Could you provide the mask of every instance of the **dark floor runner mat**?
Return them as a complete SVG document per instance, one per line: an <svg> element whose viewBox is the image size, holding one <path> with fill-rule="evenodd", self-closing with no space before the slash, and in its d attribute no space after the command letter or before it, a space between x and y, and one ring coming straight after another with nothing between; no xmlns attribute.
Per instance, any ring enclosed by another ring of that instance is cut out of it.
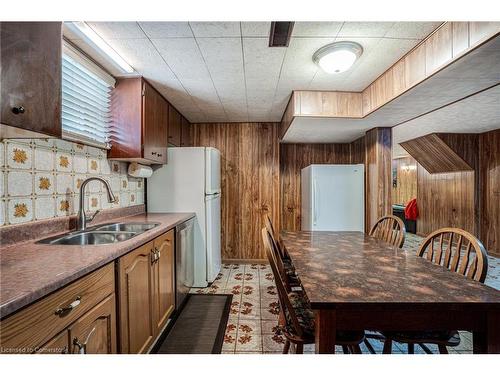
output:
<svg viewBox="0 0 500 375"><path fill-rule="evenodd" d="M189 294L182 310L169 331L163 342L157 345L156 354L216 354L221 353L225 331L229 316L232 295L219 295L203 294L197 295Z"/></svg>

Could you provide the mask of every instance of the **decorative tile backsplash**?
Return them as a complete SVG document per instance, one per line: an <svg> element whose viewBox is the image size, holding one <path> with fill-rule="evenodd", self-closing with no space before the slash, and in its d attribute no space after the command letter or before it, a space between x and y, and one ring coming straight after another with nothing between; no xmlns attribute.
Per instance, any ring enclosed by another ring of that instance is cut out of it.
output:
<svg viewBox="0 0 500 375"><path fill-rule="evenodd" d="M88 184L86 190L86 209L91 211L116 207L125 207L144 203L144 180L127 176L127 163L107 160L105 150L57 139L7 139L0 142L0 225L7 225L75 214L78 209L79 191L80 185L87 177L98 176L109 181L114 194L118 201L112 204L108 203L105 188L101 183L94 181Z"/></svg>

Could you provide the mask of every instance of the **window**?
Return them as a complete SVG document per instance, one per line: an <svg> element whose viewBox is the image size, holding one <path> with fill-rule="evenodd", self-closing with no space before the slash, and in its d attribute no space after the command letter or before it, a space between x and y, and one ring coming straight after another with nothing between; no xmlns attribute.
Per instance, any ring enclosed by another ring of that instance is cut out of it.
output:
<svg viewBox="0 0 500 375"><path fill-rule="evenodd" d="M63 138L103 148L110 148L109 137L110 115L110 95L115 83L115 79L69 44L65 42L63 51L62 72L62 124Z"/></svg>

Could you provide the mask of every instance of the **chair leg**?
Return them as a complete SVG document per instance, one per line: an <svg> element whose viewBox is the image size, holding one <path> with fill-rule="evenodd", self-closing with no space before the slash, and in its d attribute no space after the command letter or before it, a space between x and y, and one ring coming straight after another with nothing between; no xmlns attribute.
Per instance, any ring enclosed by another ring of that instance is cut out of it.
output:
<svg viewBox="0 0 500 375"><path fill-rule="evenodd" d="M283 354L287 354L289 353L290 345L290 341L287 339L284 345L283 352Z"/></svg>
<svg viewBox="0 0 500 375"><path fill-rule="evenodd" d="M280 327L284 327L286 323L285 317L283 313L280 308L278 323L278 324Z"/></svg>
<svg viewBox="0 0 500 375"><path fill-rule="evenodd" d="M349 352L350 354L349 349L347 345L342 345L342 349L344 354L349 354Z"/></svg>
<svg viewBox="0 0 500 375"><path fill-rule="evenodd" d="M424 350L426 354L433 354L431 350L424 344L423 343L419 343L419 346Z"/></svg>
<svg viewBox="0 0 500 375"><path fill-rule="evenodd" d="M408 354L414 354L414 343L408 343Z"/></svg>
<svg viewBox="0 0 500 375"><path fill-rule="evenodd" d="M364 341L365 345L370 353L372 354L376 354L376 353L373 347L369 341L368 338L365 338Z"/></svg>
<svg viewBox="0 0 500 375"><path fill-rule="evenodd" d="M303 354L303 344L301 343L297 343L296 346L295 354Z"/></svg>
<svg viewBox="0 0 500 375"><path fill-rule="evenodd" d="M387 338L386 338L384 342L383 350L383 354L391 354L392 352L392 340Z"/></svg>
<svg viewBox="0 0 500 375"><path fill-rule="evenodd" d="M440 344L439 346L438 344L438 347L440 354L448 354L448 351L446 345L444 345Z"/></svg>

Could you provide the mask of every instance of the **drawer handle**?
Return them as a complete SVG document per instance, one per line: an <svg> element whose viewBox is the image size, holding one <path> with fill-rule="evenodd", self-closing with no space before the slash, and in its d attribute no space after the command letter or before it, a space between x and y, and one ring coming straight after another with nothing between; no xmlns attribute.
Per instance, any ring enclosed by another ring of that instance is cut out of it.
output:
<svg viewBox="0 0 500 375"><path fill-rule="evenodd" d="M67 306L60 308L56 309L55 314L60 317L63 317L67 315L75 308L79 305L81 301L81 297L79 296L77 296L75 300Z"/></svg>

